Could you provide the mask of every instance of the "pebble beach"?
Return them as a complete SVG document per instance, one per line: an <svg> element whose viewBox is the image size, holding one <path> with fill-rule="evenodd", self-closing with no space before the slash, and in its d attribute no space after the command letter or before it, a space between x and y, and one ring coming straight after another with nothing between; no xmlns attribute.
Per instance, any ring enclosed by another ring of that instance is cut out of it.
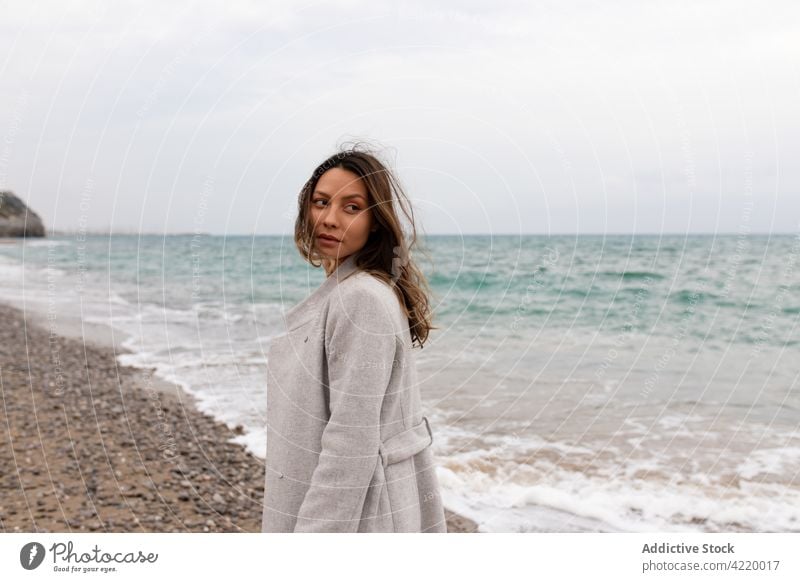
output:
<svg viewBox="0 0 800 582"><path fill-rule="evenodd" d="M228 441L242 429L232 429L198 410L190 394L144 370L120 365L116 358L123 349L110 342L101 342L73 327L72 334L53 333L54 327L41 315L34 316L10 305L0 304L0 465L0 532L260 532L265 465L242 446ZM448 511L448 532L475 532L475 522Z"/></svg>

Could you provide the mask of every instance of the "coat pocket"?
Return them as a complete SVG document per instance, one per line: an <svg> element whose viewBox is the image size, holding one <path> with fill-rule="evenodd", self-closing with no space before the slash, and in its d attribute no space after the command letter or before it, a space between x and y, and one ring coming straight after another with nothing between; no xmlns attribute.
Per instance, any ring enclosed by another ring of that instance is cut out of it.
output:
<svg viewBox="0 0 800 582"><path fill-rule="evenodd" d="M417 482L418 477L415 466L415 456L433 444L433 436L427 418L423 417L420 423L382 442L379 451L384 470L386 491L388 498L395 532L419 532L421 528L421 504Z"/></svg>

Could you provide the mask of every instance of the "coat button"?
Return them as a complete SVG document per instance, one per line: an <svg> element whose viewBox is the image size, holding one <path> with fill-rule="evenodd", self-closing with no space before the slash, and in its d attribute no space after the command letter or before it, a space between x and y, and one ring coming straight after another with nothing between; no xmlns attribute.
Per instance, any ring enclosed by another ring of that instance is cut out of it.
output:
<svg viewBox="0 0 800 582"><path fill-rule="evenodd" d="M304 340L304 342L305 344L308 340L308 336L306 336Z"/></svg>
<svg viewBox="0 0 800 582"><path fill-rule="evenodd" d="M284 474L282 473L280 473L278 478L281 479L285 478L284 477Z"/></svg>

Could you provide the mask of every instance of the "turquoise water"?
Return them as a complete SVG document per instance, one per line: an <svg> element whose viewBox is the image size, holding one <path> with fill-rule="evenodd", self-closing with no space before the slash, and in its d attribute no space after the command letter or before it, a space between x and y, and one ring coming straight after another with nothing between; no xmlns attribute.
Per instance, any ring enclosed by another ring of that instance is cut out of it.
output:
<svg viewBox="0 0 800 582"><path fill-rule="evenodd" d="M800 340L800 238L793 236L438 236L425 239L425 249L414 256L429 277L438 328L417 356L426 412L436 428L435 450L447 505L478 520L486 531L587 530L800 531L800 405L798 347ZM128 335L122 364L151 367L197 396L203 409L232 426L243 424L246 435L232 438L264 457L265 357L270 339L279 333L280 315L322 283L325 274L302 263L290 238L185 236L62 237L0 246L0 300L37 309L79 313L86 321L108 324Z"/></svg>

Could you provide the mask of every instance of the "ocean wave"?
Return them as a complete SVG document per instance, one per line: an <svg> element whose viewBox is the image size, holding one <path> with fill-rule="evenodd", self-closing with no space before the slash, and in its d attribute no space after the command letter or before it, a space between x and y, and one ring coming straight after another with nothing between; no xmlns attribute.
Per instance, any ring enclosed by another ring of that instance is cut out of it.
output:
<svg viewBox="0 0 800 582"><path fill-rule="evenodd" d="M561 454L556 447L543 448L515 460L509 453L509 447L502 446L456 454L438 454L441 466L440 481L450 497L458 497L460 506L467 509L465 515L478 522L483 531L542 531L542 523L538 520L543 507L560 513L557 522L548 526L553 531L580 529L576 524L586 520L595 523L598 531L648 532L655 531L717 532L724 531L797 531L800 526L800 490L785 483L765 482L753 478L761 476L763 468L786 467L797 461L798 449L766 451L741 465L742 474L732 478L726 474L709 475L699 470L681 474L666 460L651 456L645 459L624 459L611 455L600 465L596 455L585 455L579 450Z"/></svg>
<svg viewBox="0 0 800 582"><path fill-rule="evenodd" d="M47 247L72 246L72 241L59 240L37 239L26 238L23 239L25 246L36 247L42 246Z"/></svg>
<svg viewBox="0 0 800 582"><path fill-rule="evenodd" d="M619 278L625 281L634 281L651 279L654 280L660 280L665 279L665 276L651 271L605 271L597 273L600 276L615 278Z"/></svg>
<svg viewBox="0 0 800 582"><path fill-rule="evenodd" d="M688 289L681 289L669 295L670 299L681 304L695 304L703 302L708 299L714 300L723 298L720 295L710 292L693 291Z"/></svg>

